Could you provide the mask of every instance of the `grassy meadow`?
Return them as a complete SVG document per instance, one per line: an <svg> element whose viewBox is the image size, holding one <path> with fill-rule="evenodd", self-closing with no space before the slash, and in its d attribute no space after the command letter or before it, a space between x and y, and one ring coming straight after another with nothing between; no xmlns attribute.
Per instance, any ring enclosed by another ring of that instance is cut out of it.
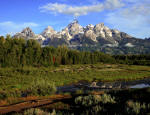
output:
<svg viewBox="0 0 150 115"><path fill-rule="evenodd" d="M124 65L118 64L120 65L112 64L96 64L94 65L87 64L83 65L61 65L58 67L53 67L55 66L49 67L42 67L38 68L33 67L13 68L0 68L0 89L1 95L6 93L8 95L1 96L1 98L13 96L14 97L19 96L21 92L29 90L31 92L35 90L37 88L44 89L41 91L41 95L50 94L49 93L50 91L50 90L48 90L49 92L45 92L44 90L46 90L51 88L53 91L53 89L57 89L53 87L67 85L73 83L75 83L82 80L86 80L90 82L94 79L98 81L102 81L106 82L111 81L124 80L128 81L129 80L133 80L145 78L150 77L150 68L147 66ZM31 93L31 95L40 95L36 93L36 90L35 93Z"/></svg>

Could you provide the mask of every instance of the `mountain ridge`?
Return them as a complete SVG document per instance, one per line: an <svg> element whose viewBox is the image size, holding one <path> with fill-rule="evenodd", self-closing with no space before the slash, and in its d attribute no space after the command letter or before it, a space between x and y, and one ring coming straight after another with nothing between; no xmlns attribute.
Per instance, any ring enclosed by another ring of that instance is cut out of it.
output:
<svg viewBox="0 0 150 115"><path fill-rule="evenodd" d="M69 24L65 28L58 32L54 30L51 26L49 26L46 28L44 30L41 34L36 34L28 27L24 29L20 32L15 34L13 37L16 38L23 38L27 40L30 39L34 39L40 42L41 45L47 46L49 45L57 47L59 45L67 45L69 48L81 50L81 49L85 50L90 51L94 50L94 49L90 47L93 47L95 48L95 51L102 51L106 53L114 54L119 51L121 54L125 54L125 50L133 48L137 48L141 50L148 49L150 48L150 40L148 39L139 39L131 36L124 32L120 32L120 31L115 29L111 29L108 27L103 24L105 23L101 23L94 25L90 24L84 27L83 27L79 24L78 20L75 20ZM147 51L148 50L144 51L133 51L133 52L138 53L146 53ZM112 51L107 51L109 50L114 50ZM133 53L132 52L128 52L131 53Z"/></svg>

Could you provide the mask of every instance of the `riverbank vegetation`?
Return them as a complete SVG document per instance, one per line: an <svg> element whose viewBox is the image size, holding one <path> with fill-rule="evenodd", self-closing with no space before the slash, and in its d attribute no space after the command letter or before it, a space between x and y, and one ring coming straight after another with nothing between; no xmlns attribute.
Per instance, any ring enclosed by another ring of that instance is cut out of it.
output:
<svg viewBox="0 0 150 115"><path fill-rule="evenodd" d="M73 95L73 97L66 100L63 100L52 103L51 104L36 108L31 108L24 111L17 113L12 114L15 115L26 115L27 113L33 115L37 115L41 113L44 115L50 114L57 115L77 115L75 114L82 115L100 115L98 114L105 115L142 115L146 115L150 113L150 97L149 99L150 94L150 90L149 88L145 88L143 89L137 89L119 90L115 90L104 92L101 94L97 95L85 94L77 95Z"/></svg>
<svg viewBox="0 0 150 115"><path fill-rule="evenodd" d="M121 80L126 81L140 79L146 78L150 77L150 70L149 66L136 66L132 65L112 64L105 64L99 63L101 64L97 64L73 65L61 65L58 67L53 66L51 67L38 67L40 68L34 67L29 67L29 66L21 68L11 68L13 67L5 68L0 68L0 97L1 99L5 99L9 97L33 96L41 96L53 94L56 90L56 87L59 86L67 85L71 84L75 84L80 81L84 81L91 82L94 80L98 81L107 82L119 81Z"/></svg>

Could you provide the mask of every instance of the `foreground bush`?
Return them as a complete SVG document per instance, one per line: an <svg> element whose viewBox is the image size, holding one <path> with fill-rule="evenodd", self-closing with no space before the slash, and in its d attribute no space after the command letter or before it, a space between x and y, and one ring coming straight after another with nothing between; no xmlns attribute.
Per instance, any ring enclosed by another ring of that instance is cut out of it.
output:
<svg viewBox="0 0 150 115"><path fill-rule="evenodd" d="M16 113L12 115L56 115L55 109L54 111L53 109L52 113L44 111L44 110L36 108L33 108L25 110L23 113Z"/></svg>
<svg viewBox="0 0 150 115"><path fill-rule="evenodd" d="M91 106L97 104L101 101L101 97L98 95L90 95L88 96L80 96L75 99L75 103L79 105L86 106Z"/></svg>
<svg viewBox="0 0 150 115"><path fill-rule="evenodd" d="M129 101L127 101L127 105L126 110L128 114L140 114L141 112L141 114L148 109L149 109L149 103L147 106L145 103L141 104L140 102L134 102L131 100Z"/></svg>
<svg viewBox="0 0 150 115"><path fill-rule="evenodd" d="M103 104L109 103L113 103L111 104L116 103L115 101L115 97L111 97L111 95L105 94L104 94L101 96L101 100Z"/></svg>
<svg viewBox="0 0 150 115"><path fill-rule="evenodd" d="M56 92L56 88L54 83L53 82L49 82L46 80L42 80L44 79L36 81L35 81L32 83L30 88L27 89L30 90L30 94L33 95L38 95L43 96L52 94Z"/></svg>
<svg viewBox="0 0 150 115"><path fill-rule="evenodd" d="M101 95L102 96L98 95L92 95L84 96L80 96L75 99L75 103L82 106L87 106L85 107L95 105L102 103L102 104L111 103L115 103L115 98L110 96L111 95L105 94Z"/></svg>

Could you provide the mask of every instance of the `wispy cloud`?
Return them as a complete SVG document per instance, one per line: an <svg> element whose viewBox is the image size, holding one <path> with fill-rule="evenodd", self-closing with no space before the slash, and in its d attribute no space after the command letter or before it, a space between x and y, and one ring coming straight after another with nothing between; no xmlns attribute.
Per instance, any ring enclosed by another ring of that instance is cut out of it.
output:
<svg viewBox="0 0 150 115"><path fill-rule="evenodd" d="M123 12L121 12L123 16L130 17L134 17L140 15L145 16L143 17L150 16L150 1L144 0L141 2L137 2L134 4L130 5L126 8L121 11Z"/></svg>
<svg viewBox="0 0 150 115"><path fill-rule="evenodd" d="M4 22L0 22L0 35L13 34L22 30L23 28L28 27L35 27L39 26L39 25L33 22L27 22L21 23L17 23L10 21L6 21Z"/></svg>
<svg viewBox="0 0 150 115"><path fill-rule="evenodd" d="M128 2L133 3L135 4L126 4L126 7L118 11L107 14L106 21L105 19L106 23L107 23L113 26L115 26L115 28L117 28L128 33L129 33L134 36L142 38L149 37L150 35L150 5L150 1L146 0L139 1L141 0L135 0L138 2L134 3L134 2L133 0L126 0L126 2Z"/></svg>
<svg viewBox="0 0 150 115"><path fill-rule="evenodd" d="M59 14L57 13L62 14L71 15L77 17L83 15L87 15L88 13L95 12L100 12L104 10L113 10L117 8L119 8L123 6L124 6L123 2L120 1L122 0L106 0L106 1L102 3L94 0L93 4L91 5L77 6L73 6L65 4L53 3L49 3L43 6L42 6L39 8L41 12L47 12L55 14Z"/></svg>

